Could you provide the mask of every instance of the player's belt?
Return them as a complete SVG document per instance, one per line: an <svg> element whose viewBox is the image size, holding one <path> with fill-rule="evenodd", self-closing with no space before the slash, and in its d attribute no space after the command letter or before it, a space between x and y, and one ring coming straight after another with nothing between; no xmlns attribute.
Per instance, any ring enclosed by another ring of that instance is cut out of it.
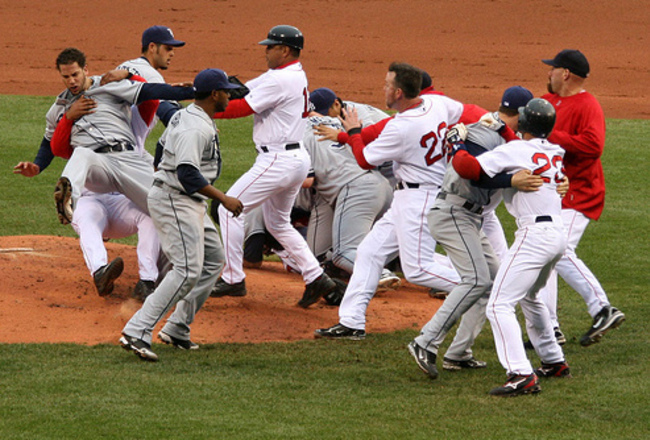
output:
<svg viewBox="0 0 650 440"><path fill-rule="evenodd" d="M134 146L127 142L121 142L114 145L108 145L100 147L94 150L97 153L106 153L115 152L130 151L134 151Z"/></svg>
<svg viewBox="0 0 650 440"><path fill-rule="evenodd" d="M516 223L520 228L528 226L537 223L549 222L556 223L559 225L563 224L560 216L544 215L536 216L530 215L528 216L523 216L517 219Z"/></svg>
<svg viewBox="0 0 650 440"><path fill-rule="evenodd" d="M401 181L397 183L397 188L398 190L409 189L418 189L420 188L420 184L416 183L403 182Z"/></svg>
<svg viewBox="0 0 650 440"><path fill-rule="evenodd" d="M288 151L291 150L298 149L300 148L300 144L298 143L293 143L289 144L284 145L284 149ZM260 150L262 150L262 152L267 153L269 152L269 150L267 146L260 146Z"/></svg>
<svg viewBox="0 0 650 440"><path fill-rule="evenodd" d="M452 204L459 206L473 213L481 215L483 212L483 206L479 204L472 203L466 199L459 196L441 191L437 196L438 199L445 200Z"/></svg>

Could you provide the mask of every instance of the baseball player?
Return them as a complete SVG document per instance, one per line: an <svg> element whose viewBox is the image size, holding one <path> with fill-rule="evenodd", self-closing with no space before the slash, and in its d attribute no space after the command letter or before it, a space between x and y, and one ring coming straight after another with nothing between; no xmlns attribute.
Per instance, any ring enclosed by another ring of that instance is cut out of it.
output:
<svg viewBox="0 0 650 440"><path fill-rule="evenodd" d="M207 199L219 200L222 206L236 216L240 214L243 206L239 200L225 195L210 184L218 178L221 168L218 132L211 117L216 112L224 111L228 104L229 90L239 87L228 82L227 74L218 69L206 69L195 76L194 85L196 96L194 103L176 113L172 118L160 141L163 148L163 157L148 196L148 200L154 223L159 233L163 250L173 265L173 269L167 273L152 295L147 298L142 307L124 327L120 341L122 347L133 352L143 360L158 361L158 356L151 349L152 332L154 327L177 302L177 306L158 336L164 342L182 349L193 350L199 347L190 340L190 327L195 315L208 297L223 266L224 257L219 235L207 212Z"/></svg>
<svg viewBox="0 0 650 440"><path fill-rule="evenodd" d="M452 371L467 368L472 369L485 367L486 363L473 357L471 348L485 321L485 309L490 289L499 266L499 260L491 244L494 240L499 246L506 241L501 228L501 235L496 234L489 238L482 229L484 216L493 211L501 200L501 190L484 188L459 176L452 165L448 165L440 192L428 216L429 229L435 240L442 246L453 263L461 279L432 318L423 328L420 335L407 346L419 367L434 380L438 375L436 360L439 347L452 327L462 315L458 331L443 360L443 368ZM457 144L475 156L494 149L505 142L498 132L478 122L467 126L460 124L450 130L448 141L459 141L453 138L458 132L465 131L465 142ZM529 90L519 86L509 88L504 92L497 115L516 131L518 122L518 108L526 105L533 96ZM483 184L491 183L488 188L507 187L513 186L525 190L534 190L542 184L542 179L522 170L517 175L503 174L488 182L484 180Z"/></svg>
<svg viewBox="0 0 650 440"><path fill-rule="evenodd" d="M73 209L84 188L101 193L117 191L124 194L146 213L146 194L151 184L153 171L152 162L144 159L135 149L135 139L130 124L131 105L153 99L191 99L194 93L192 87L174 87L164 84L150 84L125 80L100 86L101 76L89 77L84 54L77 49L69 48L61 52L57 60L57 67L67 88L58 98L48 112L48 126L71 127L70 144L75 148L57 184L54 195L60 221L64 224L71 222ZM96 111L87 114L76 120L69 120L65 113L73 102L82 98L82 105L92 105L91 100L96 102ZM67 143L51 145L54 155L59 151L67 155Z"/></svg>
<svg viewBox="0 0 650 440"><path fill-rule="evenodd" d="M435 263L434 258L436 243L428 230L426 215L433 203L441 185L448 156L444 149L447 127L457 122L462 112L462 104L443 96L419 96L421 81L420 70L407 64L392 63L387 71L384 89L387 107L397 111L395 117L390 119L379 136L364 148L360 127L355 112L348 113L342 122L349 136L349 143L359 165L365 169L370 169L387 160L392 160L395 174L399 181L390 209L375 223L358 248L353 273L339 309L339 323L331 327L315 330L315 336L320 337L357 340L365 338L365 314L368 303L374 295L382 268L391 254L398 251L403 272L409 282L450 292L460 279L453 269Z"/></svg>
<svg viewBox="0 0 650 440"><path fill-rule="evenodd" d="M326 88L319 88L310 93L310 100L314 108L307 121L303 142L310 156L313 175L310 186L315 189L316 202L312 209L307 232L307 241L311 249L317 257L325 256L331 248L331 262L348 274L352 273L358 245L370 230L375 221L387 211L392 200L393 192L388 181L377 170L367 170L360 168L350 149L343 145L327 140L319 141L314 133L314 127L325 125L342 131L343 127L338 119L328 116L331 108L341 108L334 92ZM392 274L392 287L400 279Z"/></svg>
<svg viewBox="0 0 650 440"><path fill-rule="evenodd" d="M567 232L567 250L554 269L566 282L582 296L594 323L580 339L581 346L588 346L599 341L608 330L619 327L625 319L624 313L612 306L600 282L576 253L576 249L585 230L591 220L598 220L604 207L605 191L604 175L600 158L603 152L605 140L605 122L602 109L595 97L583 89L591 67L586 58L580 51L567 49L558 53L554 59L541 60L551 67L548 76L548 94L541 97L551 102L557 113L556 125L549 136L549 141L558 144L565 150L564 163L570 182L569 192L562 202L562 216ZM539 293L549 308L554 327L559 327L557 316L557 277L553 273L547 286Z"/></svg>
<svg viewBox="0 0 650 440"><path fill-rule="evenodd" d="M280 25L271 28L267 38L258 44L266 46L266 58L269 71L245 84L250 91L244 98L232 101L225 113L214 115L219 118L230 118L254 115L253 138L258 154L253 167L238 179L228 191L228 195L240 199L244 205L244 215L235 218L222 207L219 208L220 227L226 253L226 262L224 270L211 296L238 295L245 294L245 274L242 266L244 219L246 212L262 204L266 227L295 261L307 287L298 305L306 308L336 288L336 284L325 274L303 238L290 223L290 212L297 194L309 171L310 159L302 143L305 127L304 122L309 110L309 99L307 79L299 60L304 41L302 33L293 26Z"/></svg>
<svg viewBox="0 0 650 440"><path fill-rule="evenodd" d="M460 150L452 163L457 172L463 177L478 181L483 173L493 177L497 173L529 169L545 181L538 192L520 192L513 189L504 189L504 201L509 212L516 218L518 229L513 243L497 274L487 308L487 315L492 327L499 360L508 373L508 379L504 385L490 390L491 395L504 397L535 393L540 392L538 377L570 377L570 371L561 347L557 342L547 308L538 297L538 291L545 283L553 267L563 255L567 242L561 215L561 199L556 189L563 176L563 149L547 140L555 121L555 110L548 101L538 98L530 101L525 107L520 109L519 128L524 140L513 141L475 158ZM526 355L520 328L514 309L519 303L527 321L528 332L542 364L541 368L534 371Z"/></svg>

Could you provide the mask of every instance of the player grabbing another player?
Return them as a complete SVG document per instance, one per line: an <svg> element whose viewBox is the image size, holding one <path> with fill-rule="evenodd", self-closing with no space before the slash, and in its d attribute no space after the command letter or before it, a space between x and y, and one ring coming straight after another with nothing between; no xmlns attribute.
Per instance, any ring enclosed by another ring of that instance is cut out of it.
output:
<svg viewBox="0 0 650 440"><path fill-rule="evenodd" d="M224 270L213 291L212 296L234 295L239 296L246 294L245 279L243 263L244 217L249 210L262 204L265 226L295 261L307 287L298 305L306 308L336 288L336 284L325 274L303 238L290 223L290 213L299 190L308 173L311 161L302 143L309 103L307 79L299 59L304 43L304 37L298 29L292 26L281 25L271 28L267 38L258 44L266 46L266 60L269 71L245 84L251 92L242 99L232 101L226 112L214 115L219 118L234 118L254 115L253 138L258 154L253 167L240 177L228 191L228 195L240 199L244 205L244 214L239 217L232 216L224 207L219 208L219 223L226 253L226 262Z"/></svg>
<svg viewBox="0 0 650 440"><path fill-rule="evenodd" d="M581 346L588 346L599 341L608 330L620 326L626 316L616 308L612 307L605 291L596 277L575 252L582 236L591 220L598 220L603 210L605 197L605 182L600 158L603 152L605 140L605 122L603 112L596 98L583 88L590 71L590 66L585 56L578 50L564 49L552 59L542 60L551 67L548 76L548 94L542 96L553 105L557 113L556 124L548 139L565 149L564 164L571 188L562 202L562 217L568 236L566 253L556 265L556 272L583 297L594 324L580 339ZM557 277L553 274L547 286L539 293L549 308L554 325L558 328L557 313Z"/></svg>
<svg viewBox="0 0 650 440"><path fill-rule="evenodd" d="M555 110L549 102L540 98L532 100L519 111L519 130L524 140L513 141L475 158L463 151L459 151L453 161L453 166L462 177L478 181L483 173L491 177L501 172L514 172L527 169L542 177L544 183L538 192L521 192L511 188L504 190L504 201L508 210L516 219L518 229L515 234L515 239L496 276L487 307L487 316L492 326L498 357L508 374L508 380L504 385L491 390L489 394L504 397L540 392L538 377L570 377L570 371L561 347L557 342L547 308L538 297L538 292L547 280L554 265L563 255L567 241L561 217L561 199L555 188L563 179L562 159L565 152L560 147L546 140L555 123ZM527 322L528 333L542 363L542 367L534 371L526 355L521 332L515 310L517 303L521 306Z"/></svg>
<svg viewBox="0 0 650 440"><path fill-rule="evenodd" d="M240 200L225 195L211 185L220 175L221 160L217 130L211 117L216 112L224 111L228 104L228 90L238 87L229 82L225 73L218 69L206 69L198 74L193 82L196 93L195 102L174 115L160 141L163 147L163 157L148 197L149 207L161 240L162 249L173 265L153 294L148 297L142 307L124 327L120 341L122 347L133 352L144 360L157 361L158 357L151 349L152 332L154 327L177 302L177 307L159 334L162 341L182 349L197 349L198 345L190 340L190 326L196 314L207 298L223 266L223 249L218 233L207 212L206 199L218 200L224 208L238 216L243 209Z"/></svg>
<svg viewBox="0 0 650 440"><path fill-rule="evenodd" d="M447 127L457 122L463 108L462 104L443 96L419 96L421 81L420 70L408 64L391 63L386 74L384 90L387 107L397 111L395 117L389 120L381 133L375 140L364 146L361 136L361 128L354 111L346 115L343 124L349 135L348 141L360 167L368 169L392 159L395 176L400 180L390 208L375 224L358 247L353 273L339 309L339 323L331 327L315 330L315 336L338 339L363 339L365 335L366 311L369 302L375 293L381 272L389 257L398 251L404 276L410 282L448 292L460 281L454 269L435 263L434 258L436 243L429 232L426 216L437 196L445 170L447 155L444 149Z"/></svg>

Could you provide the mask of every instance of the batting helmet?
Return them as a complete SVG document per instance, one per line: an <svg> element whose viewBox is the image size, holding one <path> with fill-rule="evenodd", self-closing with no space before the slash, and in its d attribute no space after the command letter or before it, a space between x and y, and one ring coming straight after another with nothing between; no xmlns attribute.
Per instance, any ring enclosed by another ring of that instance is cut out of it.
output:
<svg viewBox="0 0 650 440"><path fill-rule="evenodd" d="M518 131L529 133L534 136L540 138L546 138L551 132L555 123L556 115L555 108L546 99L536 98L529 101L527 105L518 109L519 114L518 123Z"/></svg>
<svg viewBox="0 0 650 440"><path fill-rule="evenodd" d="M283 45L302 50L304 46L304 37L300 30L295 27L287 25L279 25L272 28L269 32L267 38L259 43L261 45Z"/></svg>

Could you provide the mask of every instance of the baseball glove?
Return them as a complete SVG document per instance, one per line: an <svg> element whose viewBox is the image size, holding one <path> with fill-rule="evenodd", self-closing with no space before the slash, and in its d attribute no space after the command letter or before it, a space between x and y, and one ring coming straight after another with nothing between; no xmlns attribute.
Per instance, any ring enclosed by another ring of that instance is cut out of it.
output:
<svg viewBox="0 0 650 440"><path fill-rule="evenodd" d="M239 88L230 90L230 99L241 99L249 93L249 89L238 79L236 75L228 76L228 81L232 84L239 86Z"/></svg>

